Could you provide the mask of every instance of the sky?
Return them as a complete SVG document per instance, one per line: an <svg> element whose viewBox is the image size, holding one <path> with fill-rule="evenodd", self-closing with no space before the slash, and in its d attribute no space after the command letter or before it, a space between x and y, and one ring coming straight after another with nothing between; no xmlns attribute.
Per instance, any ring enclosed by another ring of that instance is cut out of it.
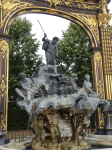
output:
<svg viewBox="0 0 112 150"><path fill-rule="evenodd" d="M33 33L37 34L34 36L36 37L38 41L39 40L41 45L40 46L38 51L38 55L39 54L43 56L43 61L45 64L45 53L43 49L42 51L42 39L44 35L44 34L38 22L38 19L41 24L44 30L44 31L47 35L48 39L52 40L53 37L56 36L60 38L62 38L62 30L64 31L68 28L69 24L70 21L66 19L56 16L44 14L26 14L21 16L22 18L25 17L32 22L32 29L31 33L33 34ZM110 4L109 2L108 9L111 11L108 13L112 14L112 0L111 0ZM112 25L112 20L111 18L110 24Z"/></svg>

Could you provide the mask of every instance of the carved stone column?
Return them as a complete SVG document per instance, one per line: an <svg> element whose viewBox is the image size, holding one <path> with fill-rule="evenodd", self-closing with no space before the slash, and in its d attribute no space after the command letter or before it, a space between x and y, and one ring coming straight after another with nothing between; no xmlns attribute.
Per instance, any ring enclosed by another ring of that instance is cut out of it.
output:
<svg viewBox="0 0 112 150"><path fill-rule="evenodd" d="M1 115L0 117L1 123L1 128L2 130L5 134L6 135L2 137L2 141L0 138L0 144L3 144L5 140L4 141L4 137L6 140L7 130L7 116L8 100L8 76L9 60L9 44L8 46L9 40L9 36L1 35L0 36L0 105L3 110L4 110Z"/></svg>

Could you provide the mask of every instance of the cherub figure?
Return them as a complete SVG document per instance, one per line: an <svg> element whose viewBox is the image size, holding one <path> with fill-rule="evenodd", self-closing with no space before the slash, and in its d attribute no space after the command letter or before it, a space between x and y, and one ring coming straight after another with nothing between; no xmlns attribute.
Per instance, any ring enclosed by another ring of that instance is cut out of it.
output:
<svg viewBox="0 0 112 150"><path fill-rule="evenodd" d="M78 89L76 82L77 79L78 81L77 74L73 73L72 73L70 78L70 82L74 90L75 91L79 90Z"/></svg>

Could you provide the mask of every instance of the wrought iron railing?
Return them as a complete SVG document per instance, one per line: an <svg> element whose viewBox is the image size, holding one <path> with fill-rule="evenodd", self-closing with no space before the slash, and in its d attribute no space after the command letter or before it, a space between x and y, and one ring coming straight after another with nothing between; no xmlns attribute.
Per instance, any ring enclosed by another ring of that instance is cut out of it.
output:
<svg viewBox="0 0 112 150"><path fill-rule="evenodd" d="M27 138L25 139L32 137L30 136L34 136L34 135L31 129L29 120L29 116L26 112L26 111L21 109L17 106L15 101L12 101L8 102L8 128L7 137L10 139L19 139L19 140L23 138Z"/></svg>

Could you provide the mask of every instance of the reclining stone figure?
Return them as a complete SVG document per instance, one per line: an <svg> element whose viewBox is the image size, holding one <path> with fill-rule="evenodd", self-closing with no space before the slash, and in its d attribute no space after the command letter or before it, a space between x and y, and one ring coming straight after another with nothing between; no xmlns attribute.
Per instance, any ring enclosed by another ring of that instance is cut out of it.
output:
<svg viewBox="0 0 112 150"><path fill-rule="evenodd" d="M25 74L23 73L19 73L18 78L19 76L20 80L19 83L22 89L20 91L17 87L15 90L19 96L20 97L24 99L22 100L26 100L30 101L31 99L32 97L33 99L34 91L32 89L33 82L32 81L30 78L26 78Z"/></svg>

